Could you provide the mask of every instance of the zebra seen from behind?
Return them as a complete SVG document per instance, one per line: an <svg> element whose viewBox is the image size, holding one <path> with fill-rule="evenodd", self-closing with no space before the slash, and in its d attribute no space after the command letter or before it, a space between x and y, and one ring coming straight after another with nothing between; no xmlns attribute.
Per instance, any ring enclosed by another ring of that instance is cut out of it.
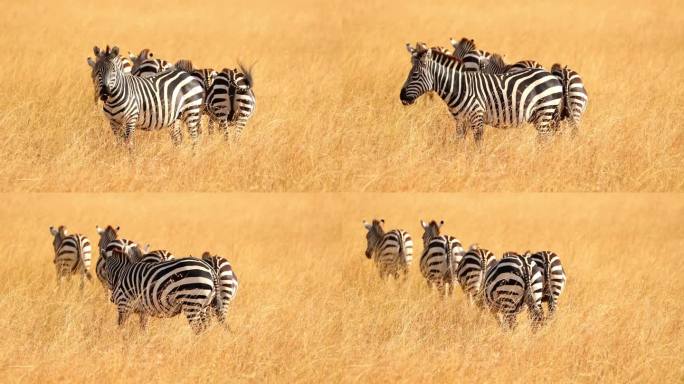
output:
<svg viewBox="0 0 684 384"><path fill-rule="evenodd" d="M546 302L548 306L548 318L552 318L557 308L558 300L564 289L566 282L566 276L560 259L557 254L551 251L540 251L542 252L531 253L527 252L525 256L534 262L541 269L543 284L542 302Z"/></svg>
<svg viewBox="0 0 684 384"><path fill-rule="evenodd" d="M197 139L200 114L205 95L201 82L186 72L178 70L169 70L148 78L142 78L123 73L118 47L114 47L110 50L108 45L105 51L94 46L95 60L88 58L88 63L92 69L92 78L96 93L104 103L103 108L105 116L109 119L112 132L130 145L136 127L147 131L169 127L172 140L176 145L182 141L180 122L184 122L194 143Z"/></svg>
<svg viewBox="0 0 684 384"><path fill-rule="evenodd" d="M80 287L83 288L85 280L92 281L92 276L89 270L91 262L91 254L92 252L90 240L84 235L78 234L69 234L67 227L62 225L57 228L50 226L50 232L53 237L53 246L55 254L53 261L56 271L58 282L61 283L65 277L69 281L72 275L77 274L81 276Z"/></svg>
<svg viewBox="0 0 684 384"><path fill-rule="evenodd" d="M571 125L573 135L577 132L581 119L587 108L588 102L588 95L580 75L575 71L565 66L555 63L551 69L551 73L557 77L561 83L563 88L563 101L556 126L562 120L567 120Z"/></svg>
<svg viewBox="0 0 684 384"><path fill-rule="evenodd" d="M147 77L151 77L159 73L172 68L172 64L165 60L155 58L152 52L148 49L143 49L137 56L129 52L128 56L132 63L130 73L135 76L146 78Z"/></svg>
<svg viewBox="0 0 684 384"><path fill-rule="evenodd" d="M215 76L211 86L207 95L206 108L210 117L210 124L214 123L218 123L223 131L227 139L229 135L229 127L235 125L235 137L239 137L246 125L248 121L254 114L256 105L256 99L253 90L253 80L251 69L246 69L240 65L240 70L225 68Z"/></svg>
<svg viewBox="0 0 684 384"><path fill-rule="evenodd" d="M212 304L212 309L214 314L220 323L224 323L230 305L236 296L239 284L238 279L229 261L221 256L216 255L212 255L208 252L204 252L200 258L208 264L209 264L216 274L218 279L216 286L216 290L221 302L221 306Z"/></svg>
<svg viewBox="0 0 684 384"><path fill-rule="evenodd" d="M408 274L409 268L412 263L413 257L413 241L409 233L400 229L394 229L386 232L384 229L385 219L373 219L371 223L363 221L364 227L367 231L366 237L367 243L365 254L366 257L373 260L382 279L391 276L397 279L401 276L405 279Z"/></svg>
<svg viewBox="0 0 684 384"><path fill-rule="evenodd" d="M562 102L562 89L560 81L553 74L541 69L530 69L498 75L463 71L463 64L456 58L430 49L414 48L407 44L407 49L411 56L412 67L400 92L400 100L405 105L411 105L422 95L428 92L435 92L444 100L457 123L464 121L472 130L476 142L481 140L484 124L500 127L518 126L527 123L533 123L541 137L552 132L552 124L554 116L558 111Z"/></svg>
<svg viewBox="0 0 684 384"><path fill-rule="evenodd" d="M486 249L481 248L475 244L470 246L469 250L465 254L459 263L456 272L457 279L464 293L470 300L473 303L480 307L483 305L483 288L486 271L496 262L496 258L492 252Z"/></svg>
<svg viewBox="0 0 684 384"><path fill-rule="evenodd" d="M527 306L534 330L543 322L543 311L541 305L543 286L542 271L533 260L512 252L503 255L501 260L492 264L485 275L484 294L485 303L500 324L511 329L515 328L517 324L517 315Z"/></svg>
<svg viewBox="0 0 684 384"><path fill-rule="evenodd" d="M207 263L199 259L189 258L158 262L143 262L133 263L126 255L116 253L106 256L106 265L108 284L112 287L111 300L117 307L118 317L117 321L120 327L124 325L131 312L139 314L141 328L146 329L148 316L167 318L183 313L196 333L203 331L208 323L208 312L212 304L221 309L222 303L217 292L217 275Z"/></svg>
<svg viewBox="0 0 684 384"><path fill-rule="evenodd" d="M444 224L443 220L438 223L434 219L428 223L421 220L420 223L424 231L422 238L424 247L420 261L420 271L426 280L429 287L436 286L439 292L443 297L448 284L448 294L451 295L456 277L456 270L463 256L464 251L460 241L455 237L441 234L441 228Z"/></svg>

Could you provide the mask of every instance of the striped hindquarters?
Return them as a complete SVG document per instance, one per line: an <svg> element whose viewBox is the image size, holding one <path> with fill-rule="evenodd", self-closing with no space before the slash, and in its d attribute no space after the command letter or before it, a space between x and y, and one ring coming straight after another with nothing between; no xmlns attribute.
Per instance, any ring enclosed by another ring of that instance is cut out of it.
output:
<svg viewBox="0 0 684 384"><path fill-rule="evenodd" d="M472 246L465 254L460 262L456 271L456 277L464 293L474 302L481 303L480 293L483 286L485 273L495 260L494 254L488 250Z"/></svg>
<svg viewBox="0 0 684 384"><path fill-rule="evenodd" d="M88 270L90 269L92 249L90 240L86 236L79 234L72 234L64 237L58 247L53 261L57 271L58 277L67 276L79 273L89 276Z"/></svg>
<svg viewBox="0 0 684 384"><path fill-rule="evenodd" d="M464 252L461 244L459 240L451 236L444 235L440 235L430 239L421 256L420 263L420 271L429 283L444 284L452 284L455 277L455 272L463 256Z"/></svg>
<svg viewBox="0 0 684 384"><path fill-rule="evenodd" d="M543 284L542 270L532 261L518 255L503 258L485 274L485 301L492 310L502 313L511 321L516 314L522 311L524 304L528 306L535 319L539 319L540 315Z"/></svg>
<svg viewBox="0 0 684 384"><path fill-rule="evenodd" d="M586 110L588 103L588 95L581 78L579 74L566 66L562 67L558 64L554 64L551 71L559 80L562 84L563 88L563 108L560 114L560 120L568 119L572 123L576 125L580 123L582 116Z"/></svg>
<svg viewBox="0 0 684 384"><path fill-rule="evenodd" d="M557 304L558 300L564 289L566 281L566 276L559 257L556 253L549 251L542 251L530 255L529 259L533 260L537 266L541 268L543 276L543 291L542 302L549 302L549 310L554 311Z"/></svg>
<svg viewBox="0 0 684 384"><path fill-rule="evenodd" d="M126 256L130 261L134 263L139 261L142 257L142 253L137 243L131 240L125 239L115 239L108 243L105 249L105 256L107 257L111 256L115 254L122 254Z"/></svg>
<svg viewBox="0 0 684 384"><path fill-rule="evenodd" d="M392 230L384 234L376 249L374 259L381 275L392 275L397 276L399 272L407 273L413 258L413 241L409 233L403 230Z"/></svg>
<svg viewBox="0 0 684 384"><path fill-rule="evenodd" d="M217 291L223 304L221 308L215 308L219 321L223 321L225 319L225 315L231 302L236 296L239 284L238 279L229 261L223 257L217 256L212 256L205 253L201 258L216 272L218 279L218 284Z"/></svg>

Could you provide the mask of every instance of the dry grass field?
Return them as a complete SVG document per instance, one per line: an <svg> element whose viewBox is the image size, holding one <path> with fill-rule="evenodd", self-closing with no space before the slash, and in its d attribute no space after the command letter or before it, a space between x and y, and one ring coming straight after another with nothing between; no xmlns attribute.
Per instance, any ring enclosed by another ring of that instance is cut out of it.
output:
<svg viewBox="0 0 684 384"><path fill-rule="evenodd" d="M0 328L3 332L0 360L1 382L406 382L460 382L507 383L542 382L681 382L684 378L683 278L682 255L684 232L681 225L684 203L679 195L496 194L480 195L425 194L172 194L34 195L4 194L0 229ZM62 223L95 237L94 224L118 223L126 236L189 255L210 249L230 258L242 283L229 317L231 332L215 326L196 338L183 318L153 320L146 334L139 330L134 316L123 331L116 328L116 310L96 283L80 294L76 283L56 293L49 226ZM405 285L380 281L371 263L364 257L365 239L361 219L383 214L389 225L403 227L420 239L419 218L445 218L447 230L468 244L476 241L500 254L505 250L552 249L561 254L569 279L556 320L536 334L530 333L526 319L515 332L502 333L491 317L466 304L459 289L453 299L443 300L428 291L415 264Z"/></svg>
<svg viewBox="0 0 684 384"><path fill-rule="evenodd" d="M684 67L684 18L679 1L616 1L543 2L526 0L500 6L484 1L453 2L341 1L207 1L197 5L175 0L140 2L125 0L110 2L63 1L49 2L30 0L3 4L0 65L4 92L0 92L0 125L4 134L0 144L0 191L536 191L684 191L683 79ZM484 148L476 149L470 139L463 143L454 139L454 125L441 100L426 98L413 107L403 107L397 98L410 66L404 43L421 40L433 45L448 45L448 37L474 37L482 48L506 54L507 60L534 58L549 67L557 60L581 72L592 99L578 138L572 140L567 135L540 149L533 128L502 130L486 128ZM239 145L226 144L219 135L204 138L194 155L187 144L178 149L172 147L167 132L136 132L137 147L132 154L116 144L98 106L94 105L87 56L92 55L92 46L110 43L135 52L147 46L165 59L191 58L199 66L234 67L237 58L254 64L258 109Z"/></svg>

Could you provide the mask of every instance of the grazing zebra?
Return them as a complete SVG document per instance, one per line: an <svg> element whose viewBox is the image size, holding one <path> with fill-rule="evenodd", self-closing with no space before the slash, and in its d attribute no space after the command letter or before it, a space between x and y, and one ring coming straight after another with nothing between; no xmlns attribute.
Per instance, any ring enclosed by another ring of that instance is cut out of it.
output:
<svg viewBox="0 0 684 384"><path fill-rule="evenodd" d="M106 265L106 256L114 254L123 254L133 262L139 261L142 257L142 252L136 242L125 239L120 239L118 234L120 227L114 227L109 225L104 229L96 225L96 229L100 237L98 244L99 252L99 258L96 264L96 274L99 280L105 288L112 289L108 284Z"/></svg>
<svg viewBox="0 0 684 384"><path fill-rule="evenodd" d="M215 76L212 84L207 95L207 110L210 117L210 124L213 122L218 122L227 139L229 134L228 127L236 124L235 136L239 137L255 110L256 100L253 90L253 80L251 72L240 65L240 70L235 69L231 70L225 68Z"/></svg>
<svg viewBox="0 0 684 384"><path fill-rule="evenodd" d="M392 276L397 280L401 274L406 279L413 257L413 241L409 233L400 229L396 229L385 232L384 227L384 220L373 219L371 224L363 220L364 227L367 231L366 237L367 243L365 254L368 259L373 259L375 263L381 278Z"/></svg>
<svg viewBox="0 0 684 384"><path fill-rule="evenodd" d="M476 245L472 245L460 261L456 270L456 277L464 293L470 298L471 302L481 308L483 301L482 288L484 284L484 277L486 272L493 264L496 260L494 254L489 250L481 248Z"/></svg>
<svg viewBox="0 0 684 384"><path fill-rule="evenodd" d="M155 250L149 252L146 250L143 255L138 262L160 262L165 261L172 260L176 259L172 252L165 250ZM148 246L145 248L149 248L149 244Z"/></svg>
<svg viewBox="0 0 684 384"><path fill-rule="evenodd" d="M586 110L588 102L588 95L581 78L579 74L566 66L562 67L557 63L552 66L551 73L559 79L563 88L563 102L561 106L561 110L559 116L559 120L568 120L572 127L573 134L576 132L581 120L582 116Z"/></svg>
<svg viewBox="0 0 684 384"><path fill-rule="evenodd" d="M557 307L558 300L565 286L566 280L566 276L559 257L556 253L549 251L542 251L531 254L529 252L525 254L529 259L535 262L541 269L543 281L543 287L542 302L547 302L549 312L548 317L552 319Z"/></svg>
<svg viewBox="0 0 684 384"><path fill-rule="evenodd" d="M457 268L463 256L464 252L460 241L454 237L440 234L440 230L444 223L444 221L437 222L433 220L428 223L421 220L420 223L424 230L422 238L424 247L420 262L420 269L429 286L436 285L441 295L445 294L445 286L449 284L448 293L450 296L453 292L453 287Z"/></svg>
<svg viewBox="0 0 684 384"><path fill-rule="evenodd" d="M97 95L104 101L103 110L110 123L113 133L120 137L123 130L124 142L129 143L137 126L144 130L160 129L164 127L170 127L171 139L178 145L182 139L180 124L181 120L186 124L194 144L197 138L197 128L200 118L200 112L205 94L201 82L184 71L174 70L166 71L149 78L141 78L123 73L117 46L110 50L108 45L106 50L101 52L99 48L95 46L96 62L88 57L88 62L92 69L92 76Z"/></svg>
<svg viewBox="0 0 684 384"><path fill-rule="evenodd" d="M450 37L450 42L454 48L454 56L462 62L464 70L471 71L479 71L483 68L484 64L493 54L482 50L477 50L473 39L462 38L459 42Z"/></svg>
<svg viewBox="0 0 684 384"><path fill-rule="evenodd" d="M202 260L209 264L216 274L218 278L217 289L217 295L219 295L222 306L211 305L215 315L220 323L224 323L226 318L227 312L232 301L236 296L239 284L238 279L229 261L221 256L215 255L212 256L209 252L204 252L202 255Z"/></svg>
<svg viewBox="0 0 684 384"><path fill-rule="evenodd" d="M514 329L517 323L516 318L526 304L535 329L543 320L543 311L541 305L543 286L542 271L533 260L527 258L514 253L509 253L499 261L493 264L485 273L484 294L485 302L501 325ZM499 314L503 315L503 319L499 319Z"/></svg>
<svg viewBox="0 0 684 384"><path fill-rule="evenodd" d="M562 101L562 88L559 80L552 74L540 69L530 69L499 75L460 71L463 66L459 59L431 50L425 50L421 48L413 48L407 43L407 50L411 53L412 67L400 92L400 99L404 105L411 105L424 93L434 91L444 100L457 123L463 120L473 130L475 141L481 140L484 123L497 127L518 126L524 123L533 123L541 136L552 132L552 123Z"/></svg>
<svg viewBox="0 0 684 384"><path fill-rule="evenodd" d="M146 329L148 316L161 317L173 317L183 312L195 332L199 333L206 328L209 308L212 304L220 308L222 304L216 289L217 275L205 261L192 258L186 258L155 263L151 262L132 263L124 254L106 255L106 267L109 284L112 288L111 301L117 306L119 326L123 326L131 312L138 313L141 328Z"/></svg>
<svg viewBox="0 0 684 384"><path fill-rule="evenodd" d="M89 271L91 260L91 245L90 241L86 236L79 234L69 234L67 227L62 225L58 228L50 227L50 232L54 238L53 243L55 254L53 261L55 266L58 280L61 283L64 278L70 279L73 274L81 274L81 279L80 286L83 288L85 280L91 281L92 276Z"/></svg>
<svg viewBox="0 0 684 384"><path fill-rule="evenodd" d="M165 60L154 58L152 52L148 49L143 49L137 56L129 52L129 57L132 62L130 73L135 76L146 78L147 77L151 77L161 72L172 68L174 66Z"/></svg>
<svg viewBox="0 0 684 384"><path fill-rule="evenodd" d="M482 70L483 73L498 74L510 73L515 72L520 70L531 69L544 69L542 65L536 61L532 60L522 60L510 65L505 64L502 57L498 54L494 54L486 60Z"/></svg>

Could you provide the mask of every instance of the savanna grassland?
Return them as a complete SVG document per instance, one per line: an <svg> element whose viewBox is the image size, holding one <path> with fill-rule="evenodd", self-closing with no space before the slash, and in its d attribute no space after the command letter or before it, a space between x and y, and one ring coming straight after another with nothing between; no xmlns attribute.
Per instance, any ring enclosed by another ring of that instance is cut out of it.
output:
<svg viewBox="0 0 684 384"><path fill-rule="evenodd" d="M684 319L681 251L684 246L684 232L681 225L684 204L678 195L495 194L479 195L427 194L103 194L29 195L5 194L0 233L0 328L3 334L0 356L0 374L3 382L406 382L463 382L508 383L539 382L680 382L684 377ZM147 332L140 331L134 315L122 331L116 328L116 311L96 281L80 294L76 280L57 291L48 226L63 222L95 238L95 224L120 224L124 236L173 250L177 255L197 254L208 249L230 258L242 284L229 314L230 332L216 325L196 338L183 318L153 319ZM380 281L372 263L364 257L365 238L361 220L382 214L389 227L402 227L414 234L417 254L422 248L418 219L445 218L445 230L468 244L476 242L500 255L505 250L552 249L561 255L569 280L555 321L533 335L523 313L521 325L514 332L502 332L492 317L469 306L458 288L453 298L444 300L428 290L415 263L405 284Z"/></svg>
<svg viewBox="0 0 684 384"><path fill-rule="evenodd" d="M607 1L551 2L523 1L502 5L481 1L371 1L204 2L195 5L179 1L51 2L29 0L4 3L0 39L1 92L0 191L15 191L541 191L680 191L684 190L683 88L684 58L684 14L678 1ZM550 67L555 61L571 66L582 75L591 98L578 138L565 135L540 148L533 127L504 130L486 128L483 148L475 148L470 137L465 143L455 139L453 122L441 100L426 97L413 107L403 107L397 97L411 65L403 44L420 40L432 45L448 45L448 37L473 37L481 48L505 54L508 61L533 58ZM99 108L94 102L87 58L95 45L116 44L125 52L149 48L159 57L173 61L189 57L199 66L234 67L239 59L254 68L257 111L239 144L225 143L219 134L204 138L194 153L187 142L180 150L172 146L167 132L137 132L134 152L117 145Z"/></svg>

